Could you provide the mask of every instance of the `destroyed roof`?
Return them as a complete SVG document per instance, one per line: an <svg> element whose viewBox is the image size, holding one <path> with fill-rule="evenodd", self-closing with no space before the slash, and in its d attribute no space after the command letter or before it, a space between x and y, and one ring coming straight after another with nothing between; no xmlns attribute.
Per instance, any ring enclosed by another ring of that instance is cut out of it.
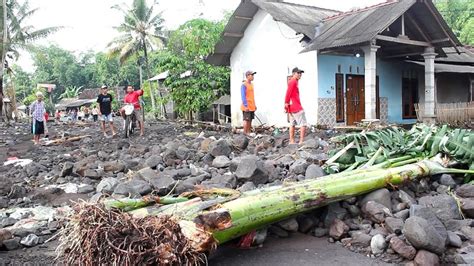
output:
<svg viewBox="0 0 474 266"><path fill-rule="evenodd" d="M224 95L217 100L213 102L213 104L218 105L229 105L231 104L230 95Z"/></svg>
<svg viewBox="0 0 474 266"><path fill-rule="evenodd" d="M320 20L325 17L336 14L341 12L332 10L315 7L277 1L266 0L242 0L241 2L230 18L221 36L220 40L215 47L214 53L209 56L206 61L215 65L230 65L230 56L233 50L237 45L243 36L246 29L259 9L259 8L270 14L275 20L285 24L297 33L302 33L311 39L315 33L315 27Z"/></svg>
<svg viewBox="0 0 474 266"><path fill-rule="evenodd" d="M458 53L454 48L450 47L446 47L442 49L448 57L444 57L436 58L435 61L437 62L456 63L463 64L474 65L474 52L469 50L469 48L465 47L460 47L457 49L461 52L458 55Z"/></svg>
<svg viewBox="0 0 474 266"><path fill-rule="evenodd" d="M100 93L100 89L98 88L88 88L90 89L85 89L79 94L78 98L81 99L96 99L99 93Z"/></svg>
<svg viewBox="0 0 474 266"><path fill-rule="evenodd" d="M365 43L369 42L395 22L400 17L411 8L411 15L422 22L423 32L433 40L438 40L446 38L458 45L462 45L459 41L444 20L431 1L426 1L420 2L416 0L395 0L362 9L342 13L331 17L325 18L319 35L311 41L303 51L321 50ZM437 44L441 47L442 42ZM438 29L442 26L442 30Z"/></svg>

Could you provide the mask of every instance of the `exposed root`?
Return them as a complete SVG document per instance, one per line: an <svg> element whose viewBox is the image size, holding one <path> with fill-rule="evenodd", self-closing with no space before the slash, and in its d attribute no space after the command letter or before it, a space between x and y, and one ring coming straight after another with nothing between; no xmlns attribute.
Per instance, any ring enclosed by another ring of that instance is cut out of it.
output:
<svg viewBox="0 0 474 266"><path fill-rule="evenodd" d="M211 235L204 231L198 232L208 238L207 249L198 248L196 244L197 239L191 239L182 232L190 229L181 227L180 222L170 216L151 216L143 218L134 218L129 214L114 209L108 210L101 204L92 204L83 202L74 207L75 212L69 219L68 224L61 230L60 244L58 248L58 260L67 265L190 265L199 265L207 262L206 253L215 249L216 244Z"/></svg>

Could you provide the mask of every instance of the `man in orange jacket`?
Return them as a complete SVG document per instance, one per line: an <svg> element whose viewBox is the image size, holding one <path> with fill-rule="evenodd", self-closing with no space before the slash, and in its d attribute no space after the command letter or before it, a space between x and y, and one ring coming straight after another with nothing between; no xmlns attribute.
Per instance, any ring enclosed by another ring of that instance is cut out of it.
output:
<svg viewBox="0 0 474 266"><path fill-rule="evenodd" d="M243 112L243 130L245 135L250 134L251 125L255 115L256 108L254 96L254 88L252 82L254 80L254 76L256 72L250 70L245 73L246 79L243 83L241 87L241 92L242 102L241 109Z"/></svg>

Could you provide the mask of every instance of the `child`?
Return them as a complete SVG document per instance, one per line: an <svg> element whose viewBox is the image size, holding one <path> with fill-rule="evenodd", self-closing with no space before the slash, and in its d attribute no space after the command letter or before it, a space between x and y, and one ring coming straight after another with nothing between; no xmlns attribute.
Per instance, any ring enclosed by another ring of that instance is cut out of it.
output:
<svg viewBox="0 0 474 266"><path fill-rule="evenodd" d="M32 118L32 134L34 135L34 139L35 145L39 144L40 135L45 133L44 132L44 115L46 111L45 108L43 100L43 95L40 91L36 93L37 100L30 105L30 115Z"/></svg>

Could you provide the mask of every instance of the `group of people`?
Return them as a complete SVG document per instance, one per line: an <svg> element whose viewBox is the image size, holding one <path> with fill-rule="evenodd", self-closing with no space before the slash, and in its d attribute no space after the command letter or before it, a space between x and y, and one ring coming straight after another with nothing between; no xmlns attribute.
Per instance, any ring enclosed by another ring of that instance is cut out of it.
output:
<svg viewBox="0 0 474 266"><path fill-rule="evenodd" d="M114 100L112 96L108 91L108 87L103 85L96 101L98 106L89 111L89 108L81 110L84 118L88 119L91 114L94 121L100 120L101 127L103 135L107 137L107 129L106 125L108 122L112 136L116 136L116 131L113 122L112 102ZM39 144L41 135L47 133L47 122L48 118L44 100L43 102L44 96L41 92L36 92L36 100L29 106L29 114L32 120L31 127L32 134L34 135L34 140L35 144ZM136 90L136 92L132 86L127 86L124 101L125 104L134 104L134 114L139 123L140 131L140 136L144 136L144 124L140 106L139 97L143 95L143 90ZM56 119L60 118L61 114L58 110L56 113ZM125 114L121 108L120 112L123 118ZM78 119L78 111L74 112L74 113Z"/></svg>
<svg viewBox="0 0 474 266"><path fill-rule="evenodd" d="M295 144L295 128L300 127L300 135L299 144L303 144L307 123L304 110L301 104L298 83L301 78L304 71L296 67L292 71L292 75L289 80L284 103L284 110L287 115L287 119L290 124L290 137L289 144ZM242 100L241 109L243 113L243 131L246 135L250 134L252 121L255 117L255 112L257 109L254 96L254 87L253 85L254 77L257 72L248 70L245 74L246 79L243 82L241 89L241 96Z"/></svg>

